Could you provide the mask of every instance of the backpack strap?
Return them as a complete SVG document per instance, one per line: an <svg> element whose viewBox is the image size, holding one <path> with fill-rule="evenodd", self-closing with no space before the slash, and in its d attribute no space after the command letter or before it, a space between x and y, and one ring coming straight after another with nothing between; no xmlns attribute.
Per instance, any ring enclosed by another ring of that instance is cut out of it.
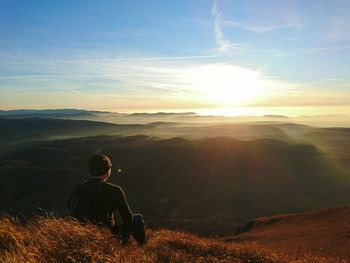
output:
<svg viewBox="0 0 350 263"><path fill-rule="evenodd" d="M87 196L90 192L91 184L89 180L85 180L75 189L69 199L68 205L70 212L71 216L79 220L84 221L83 218L87 216L83 214L87 212L87 210L88 203Z"/></svg>

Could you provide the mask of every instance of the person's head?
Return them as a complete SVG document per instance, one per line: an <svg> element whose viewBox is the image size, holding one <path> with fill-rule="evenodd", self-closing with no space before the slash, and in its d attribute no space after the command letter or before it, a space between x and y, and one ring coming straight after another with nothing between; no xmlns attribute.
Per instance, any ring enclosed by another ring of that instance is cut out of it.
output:
<svg viewBox="0 0 350 263"><path fill-rule="evenodd" d="M111 170L112 164L110 160L106 155L102 154L97 154L93 156L92 156L89 161L89 165L90 175L93 177L98 177L104 180L106 180L111 174Z"/></svg>

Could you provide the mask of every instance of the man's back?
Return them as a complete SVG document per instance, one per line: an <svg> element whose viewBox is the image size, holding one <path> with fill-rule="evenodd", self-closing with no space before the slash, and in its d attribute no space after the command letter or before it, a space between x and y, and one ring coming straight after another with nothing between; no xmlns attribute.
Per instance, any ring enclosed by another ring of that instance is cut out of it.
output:
<svg viewBox="0 0 350 263"><path fill-rule="evenodd" d="M145 241L145 234L143 217L139 214L132 214L126 200L125 195L121 187L107 182L106 181L111 175L111 170L112 164L109 158L103 154L98 154L91 157L89 161L89 167L91 178L90 180L84 182L74 191L69 200L68 205L72 216L80 221L85 222L89 221L95 224L107 226L112 230L112 232L120 237L122 243L126 243L128 241L130 234L136 239L139 244L143 244ZM123 221L119 228L115 223L114 214L117 209Z"/></svg>
<svg viewBox="0 0 350 263"><path fill-rule="evenodd" d="M117 208L119 212L124 224L129 225L132 221L132 215L123 191L120 187L107 182L98 178L94 178L84 182L76 189L70 199L69 206L73 216L82 221L90 221L100 225L104 225L112 228L115 225L114 212Z"/></svg>

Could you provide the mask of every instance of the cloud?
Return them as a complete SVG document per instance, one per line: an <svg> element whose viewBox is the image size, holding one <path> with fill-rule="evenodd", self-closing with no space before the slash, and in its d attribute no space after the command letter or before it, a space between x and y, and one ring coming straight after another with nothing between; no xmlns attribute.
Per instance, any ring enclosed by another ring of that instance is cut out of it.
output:
<svg viewBox="0 0 350 263"><path fill-rule="evenodd" d="M240 50L244 47L240 44L236 43L232 43L227 39L225 37L222 28L221 24L222 22L222 13L219 8L218 4L218 0L214 0L213 3L212 7L211 12L214 17L214 31L216 43L218 47L218 50L223 52L233 50Z"/></svg>
<svg viewBox="0 0 350 263"><path fill-rule="evenodd" d="M341 1L336 1L332 2L332 9L327 11L327 23L328 27L327 29L326 36L327 40L334 42L338 42L347 43L350 38L349 36L350 32L350 5L349 1L345 0Z"/></svg>
<svg viewBox="0 0 350 263"><path fill-rule="evenodd" d="M126 28L120 28L113 31L92 31L88 32L88 36L90 37L103 38L128 38L147 37L153 37L157 35L155 31L142 29L136 28L132 28L128 27Z"/></svg>
<svg viewBox="0 0 350 263"><path fill-rule="evenodd" d="M153 97L172 96L177 96L182 94L189 93L188 86L181 78L185 69L195 64L194 59L211 58L215 56L189 56L185 57L160 57L144 58L118 59L107 59L57 60L41 61L33 66L32 63L20 65L21 73L11 73L4 75L0 75L0 90L4 91L8 94L21 92L32 93L32 96L37 97L38 93L51 93L64 92L66 93L79 91L85 95L89 93L109 95L122 94L131 98L134 96L150 96L151 93ZM41 73L35 74L29 74L32 68ZM16 72L16 65L14 65L12 71ZM67 87L64 91L61 87Z"/></svg>
<svg viewBox="0 0 350 263"><path fill-rule="evenodd" d="M319 47L314 47L299 49L298 51L302 53L307 53L324 52L333 51L346 50L350 49L350 45L345 45L343 46L337 46Z"/></svg>
<svg viewBox="0 0 350 263"><path fill-rule="evenodd" d="M345 16L343 15L335 18L331 21L327 36L329 40L336 41L340 41L347 40L349 39L350 29L349 30L350 24L350 20L349 15L350 17L350 13Z"/></svg>
<svg viewBox="0 0 350 263"><path fill-rule="evenodd" d="M17 61L3 62L2 65L6 64L7 65L12 65L33 64L37 64L58 63L74 63L83 64L81 63L90 64L98 64L113 63L127 61L132 61L136 62L141 61L160 61L165 60L163 61L170 60L185 60L200 59L217 58L219 55L202 55L200 56L179 56L157 57L125 57L110 59L58 59L50 60L46 59L42 60L39 59L22 61Z"/></svg>
<svg viewBox="0 0 350 263"><path fill-rule="evenodd" d="M251 49L250 52L267 53L265 54L273 55L279 57L289 56L300 55L300 54L305 55L324 52L324 53L341 51L345 51L350 50L350 45L345 45L343 46L326 46L314 47L300 48L287 50L269 49L258 49L260 48L255 49Z"/></svg>
<svg viewBox="0 0 350 263"><path fill-rule="evenodd" d="M298 28L297 24L293 23L280 24L263 26L261 25L253 25L240 22L232 21L228 20L224 20L222 21L224 25L240 29L245 30L252 32L259 33L264 33L273 31L281 29L292 28Z"/></svg>
<svg viewBox="0 0 350 263"><path fill-rule="evenodd" d="M303 38L301 37L284 37L286 38L281 39L285 41L289 41L298 42L303 40Z"/></svg>
<svg viewBox="0 0 350 263"><path fill-rule="evenodd" d="M294 0L287 3L278 1L270 4L258 1L251 5L250 2L244 2L245 7L244 12L244 17L251 20L251 22L243 21L238 21L230 19L224 19L218 5L218 0L213 1L212 13L215 19L214 28L217 43L220 49L227 49L231 43L225 38L222 30L222 26L230 27L257 33L264 33L284 29L301 29L301 24L296 15L296 4ZM272 5L274 12L270 10Z"/></svg>
<svg viewBox="0 0 350 263"><path fill-rule="evenodd" d="M347 87L341 88L345 91L340 95L340 89L324 92L316 86L310 86L286 81L272 76L268 76L256 70L229 63L224 63L218 59L207 58L199 59L192 59L192 57L142 57L129 59L99 59L54 60L42 61L34 66L30 64L17 66L13 64L11 71L17 73L0 76L0 88L3 100L9 100L14 106L28 98L31 104L22 104L27 107L35 107L37 102L43 104L42 98L54 97L56 107L67 106L68 101L80 107L96 108L93 105L100 105L100 100L106 104L106 109L120 108L122 104L124 109L141 107L146 108L170 108L213 107L213 98L217 95L220 100L231 102L231 96L227 96L227 91L236 92L241 98L245 96L250 97L250 93L254 93L256 98L254 105L263 106L314 105L337 104L348 103L350 94L346 91ZM262 94L258 96L248 87L262 84ZM51 100L45 102L46 107L50 107ZM232 86L237 91L231 91ZM346 81L340 84L347 85ZM20 69L16 72L16 67Z"/></svg>

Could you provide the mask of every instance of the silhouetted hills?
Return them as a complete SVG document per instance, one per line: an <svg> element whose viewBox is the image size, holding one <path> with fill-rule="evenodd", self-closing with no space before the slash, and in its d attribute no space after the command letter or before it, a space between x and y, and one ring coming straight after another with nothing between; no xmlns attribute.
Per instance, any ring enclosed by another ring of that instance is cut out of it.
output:
<svg viewBox="0 0 350 263"><path fill-rule="evenodd" d="M304 134L302 138L316 145L327 157L329 159L334 162L334 163L350 180L350 128L324 128L322 129L314 129Z"/></svg>
<svg viewBox="0 0 350 263"><path fill-rule="evenodd" d="M110 180L123 186L134 210L143 212L151 225L167 225L171 227L191 228L202 232L234 229L237 224L254 217L271 214L302 211L329 206L345 204L350 200L350 186L333 168L319 151L312 145L291 144L273 139L260 139L252 141L240 141L229 137L211 138L196 140L187 140L180 138L157 140L147 136L116 137L111 135L39 142L24 145L2 155L0 163L0 179L6 187L2 192L1 211L14 212L19 211L28 213L39 206L50 211L66 212L65 204L73 185L87 176L87 161L92 153L103 152L111 156L115 169L122 168L122 174L115 173Z"/></svg>
<svg viewBox="0 0 350 263"><path fill-rule="evenodd" d="M171 123L167 126L166 124L162 123L158 123L156 124L151 124L156 126L159 134L165 136L170 136L175 134L179 137L185 137L183 138L193 139L213 137L218 137L227 136L242 140L249 140L261 138L268 138L281 140L289 142L294 140L283 131L277 127L267 124L252 124L248 123L242 124L216 124L188 125L181 124L175 125Z"/></svg>
<svg viewBox="0 0 350 263"><path fill-rule="evenodd" d="M147 117L164 116L164 117L171 116L197 116L199 115L193 112L183 112L179 113L163 112L159 112L155 113L133 113L128 116L135 117Z"/></svg>
<svg viewBox="0 0 350 263"><path fill-rule="evenodd" d="M79 120L70 120L39 118L17 119L0 118L0 180L4 183L0 190L1 198L0 210L4 212L29 214L39 207L62 214L67 213L66 200L76 184L88 176L87 163L90 156L98 152L105 152L112 157L114 173L110 180L123 186L133 209L144 213L151 225L185 229L207 233L214 232L220 234L233 231L238 224L255 217L272 214L298 212L330 206L345 205L350 202L350 192L349 167L345 160L350 160L348 129L324 129L288 123L272 123L210 124L167 122L157 122L146 125L120 124ZM117 168L122 168L122 173L115 172Z"/></svg>
<svg viewBox="0 0 350 263"><path fill-rule="evenodd" d="M65 119L84 120L108 122L118 124L147 124L153 122L167 122L186 123L191 125L196 124L209 124L246 123L250 123L269 124L278 123L282 124L287 122L308 125L328 127L350 127L349 118L345 115L330 115L328 114L316 116L295 116L295 117L280 115L248 116L234 116L210 115L201 115L194 112L155 112L151 113L147 112L133 113L126 113L89 110L65 109L27 110L18 110L0 111L0 117L13 118L11 119L30 118L54 118Z"/></svg>
<svg viewBox="0 0 350 263"><path fill-rule="evenodd" d="M44 119L40 118L13 119L0 118L0 141L2 145L0 148L11 145L29 141L64 138L97 135L127 135L147 133L152 127L148 125L140 125L136 124L132 125L120 125L102 122L79 120Z"/></svg>
<svg viewBox="0 0 350 263"><path fill-rule="evenodd" d="M78 120L43 118L34 118L16 119L0 118L0 141L3 147L29 141L54 139L100 135L115 135L128 136L141 134L154 136L162 138L182 137L186 139L194 139L212 137L228 136L243 140L248 140L262 138L268 138L277 139L289 142L293 142L293 138L279 128L269 124L194 124L176 123L158 122L147 124L114 124L106 122L101 122L82 120Z"/></svg>
<svg viewBox="0 0 350 263"><path fill-rule="evenodd" d="M109 113L111 112L103 111L91 111L87 110L71 109L47 109L43 110L23 109L19 109L17 110L0 110L0 116L12 117L19 116L17 117L22 116L22 117L27 115L31 116L36 115L34 116L51 115L49 114L56 115L71 115L88 114Z"/></svg>
<svg viewBox="0 0 350 263"><path fill-rule="evenodd" d="M0 110L0 117L12 119L35 118L48 118L69 119L82 120L103 121L113 123L126 123L130 124L137 123L141 123L145 124L150 122L161 121L167 121L185 119L199 116L197 114L192 112L174 113L165 112L147 113L135 113L129 114L123 113L119 113L104 111L81 110L75 109L52 109L40 110L22 109L17 110Z"/></svg>

